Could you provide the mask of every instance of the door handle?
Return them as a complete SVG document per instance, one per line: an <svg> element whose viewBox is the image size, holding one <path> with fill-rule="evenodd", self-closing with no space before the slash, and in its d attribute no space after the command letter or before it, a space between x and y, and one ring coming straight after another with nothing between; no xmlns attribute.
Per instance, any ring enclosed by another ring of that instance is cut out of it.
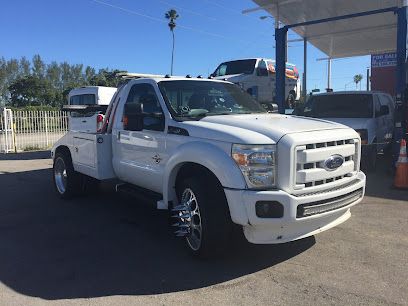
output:
<svg viewBox="0 0 408 306"><path fill-rule="evenodd" d="M119 141L120 139L120 135L121 135L120 131L118 131L117 138Z"/></svg>
<svg viewBox="0 0 408 306"><path fill-rule="evenodd" d="M84 120L83 119L82 123L86 123L88 121Z"/></svg>

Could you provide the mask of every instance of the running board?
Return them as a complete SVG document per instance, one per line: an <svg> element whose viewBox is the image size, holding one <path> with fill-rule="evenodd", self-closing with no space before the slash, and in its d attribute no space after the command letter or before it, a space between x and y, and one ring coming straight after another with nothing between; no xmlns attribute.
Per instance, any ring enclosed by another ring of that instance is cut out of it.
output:
<svg viewBox="0 0 408 306"><path fill-rule="evenodd" d="M126 183L120 183L115 185L115 189L117 193L122 193L135 197L148 202L156 202L156 205L157 209L161 209L166 210L168 209L168 205L164 205L164 202L161 194L155 192L141 187Z"/></svg>

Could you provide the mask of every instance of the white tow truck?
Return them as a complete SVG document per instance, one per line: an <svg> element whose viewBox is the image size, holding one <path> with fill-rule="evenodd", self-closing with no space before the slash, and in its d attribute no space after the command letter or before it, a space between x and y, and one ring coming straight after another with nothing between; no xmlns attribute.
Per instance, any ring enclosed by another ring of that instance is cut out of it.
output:
<svg viewBox="0 0 408 306"><path fill-rule="evenodd" d="M91 180L118 179L118 187L125 186L151 191L160 196L156 208L169 210L173 216L175 235L184 237L187 247L194 255L207 256L226 244L234 223L241 227L248 242L259 244L282 243L308 237L338 225L350 217L350 208L361 200L365 191L365 175L359 170L361 143L359 135L352 129L339 124L323 120L269 113L250 96L235 85L225 81L195 78L167 77L144 77L128 75L128 81L118 89L107 110L102 131L98 133L69 132L55 144L52 150L55 189L62 198L69 198L83 191Z"/></svg>

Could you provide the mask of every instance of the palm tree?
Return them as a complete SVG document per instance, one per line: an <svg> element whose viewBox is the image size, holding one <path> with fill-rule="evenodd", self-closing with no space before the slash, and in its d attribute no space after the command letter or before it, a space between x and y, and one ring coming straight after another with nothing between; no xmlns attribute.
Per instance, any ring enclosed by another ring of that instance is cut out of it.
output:
<svg viewBox="0 0 408 306"><path fill-rule="evenodd" d="M360 74L356 74L358 75L355 75L353 79L356 84L356 90L357 88L358 83L360 83L360 90L361 88L361 81L363 78L364 77Z"/></svg>
<svg viewBox="0 0 408 306"><path fill-rule="evenodd" d="M169 28L172 33L173 42L172 47L171 67L171 76L173 73L173 64L174 52L175 38L174 33L174 29L176 26L175 20L179 17L179 16L176 10L175 9L171 9L165 13L165 18L169 20L168 24Z"/></svg>

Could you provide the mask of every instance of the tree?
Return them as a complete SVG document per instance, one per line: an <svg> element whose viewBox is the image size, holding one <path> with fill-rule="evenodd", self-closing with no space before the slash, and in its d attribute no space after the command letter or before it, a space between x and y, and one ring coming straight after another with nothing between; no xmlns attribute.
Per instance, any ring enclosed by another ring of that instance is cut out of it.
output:
<svg viewBox="0 0 408 306"><path fill-rule="evenodd" d="M32 70L33 75L39 78L44 78L45 74L45 64L41 58L40 55L36 54L35 56L34 54L32 61L33 65Z"/></svg>
<svg viewBox="0 0 408 306"><path fill-rule="evenodd" d="M19 62L19 74L25 76L30 74L31 64L29 60L28 61L26 57L22 57Z"/></svg>
<svg viewBox="0 0 408 306"><path fill-rule="evenodd" d="M173 75L173 68L174 50L175 42L174 29L176 26L175 20L176 22L176 20L179 16L176 10L175 9L171 9L165 13L165 18L169 20L168 25L169 28L172 34L172 47L171 66L171 75Z"/></svg>
<svg viewBox="0 0 408 306"><path fill-rule="evenodd" d="M87 66L85 69L85 76L84 76L86 84L87 83L89 83L92 78L96 75L95 69L93 67Z"/></svg>
<svg viewBox="0 0 408 306"><path fill-rule="evenodd" d="M23 57L19 59L6 59L0 56L0 106L9 105L18 107L44 105L53 106L58 106L66 103L66 97L70 90L76 87L90 85L95 85L116 87L125 80L116 74L124 71L119 70L101 69L96 73L95 69L89 66L84 67L82 64L70 64L66 62L58 63L55 60L48 64L44 63L39 54L35 55L31 61Z"/></svg>
<svg viewBox="0 0 408 306"><path fill-rule="evenodd" d="M356 74L358 75L355 75L353 79L356 84L356 90L359 82L360 84L360 90L361 88L361 82L363 78L364 77L360 74Z"/></svg>
<svg viewBox="0 0 408 306"><path fill-rule="evenodd" d="M52 93L51 85L46 79L31 75L30 75L25 77L19 78L12 83L8 88L10 95L11 105L17 107L45 105L51 104L50 102L54 101L54 97Z"/></svg>
<svg viewBox="0 0 408 306"><path fill-rule="evenodd" d="M123 79L117 74L121 73L125 73L127 71L124 71L116 69L111 71L107 68L103 68L105 69L100 69L98 72L89 82L90 85L99 86L118 87L122 81Z"/></svg>

